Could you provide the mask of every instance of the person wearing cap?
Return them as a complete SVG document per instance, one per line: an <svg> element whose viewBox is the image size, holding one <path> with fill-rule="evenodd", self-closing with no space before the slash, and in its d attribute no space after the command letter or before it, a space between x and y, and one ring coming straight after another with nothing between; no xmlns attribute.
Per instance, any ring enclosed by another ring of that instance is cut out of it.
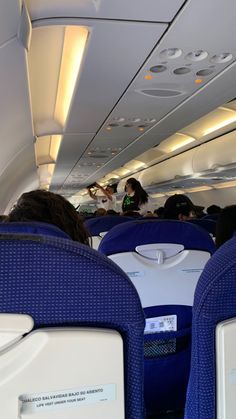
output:
<svg viewBox="0 0 236 419"><path fill-rule="evenodd" d="M167 219L171 219L183 221L186 221L193 218L196 218L196 214L195 207L191 200L185 195L181 194L176 194L174 195L169 197L166 201L164 207L164 218Z"/></svg>
<svg viewBox="0 0 236 419"><path fill-rule="evenodd" d="M105 188L104 188L100 185L97 183L95 183L95 187L102 192L102 196L97 196L96 193L92 192L91 188L89 186L87 189L90 197L96 201L97 208L102 208L106 210L107 211L112 210L116 211L116 199L115 192L116 194L117 185L113 184L114 185L109 185Z"/></svg>

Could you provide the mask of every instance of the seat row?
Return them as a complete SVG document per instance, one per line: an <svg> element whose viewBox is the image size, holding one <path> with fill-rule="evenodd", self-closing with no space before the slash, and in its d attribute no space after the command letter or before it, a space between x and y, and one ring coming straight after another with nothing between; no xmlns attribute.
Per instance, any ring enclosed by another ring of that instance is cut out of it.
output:
<svg viewBox="0 0 236 419"><path fill-rule="evenodd" d="M72 241L56 227L41 223L13 223L0 225L0 384L0 399L2 416L8 419L36 414L44 419L66 417L70 419L81 417L88 419L95 418L140 419L144 417L144 406L142 394L143 378L145 383L145 403L149 414L157 410L176 408L184 404L190 366L192 310L194 291L192 349L191 368L186 407L186 419L234 418L234 397L229 397L234 391L234 362L236 298L236 238L214 253L199 279L205 264L215 249L210 235L199 227L189 223L170 221L157 222L149 221L134 221L115 227L106 234L100 245L100 252L107 254L109 258L85 246ZM145 378L143 374L143 355L145 359ZM147 319L144 325L144 311Z"/></svg>

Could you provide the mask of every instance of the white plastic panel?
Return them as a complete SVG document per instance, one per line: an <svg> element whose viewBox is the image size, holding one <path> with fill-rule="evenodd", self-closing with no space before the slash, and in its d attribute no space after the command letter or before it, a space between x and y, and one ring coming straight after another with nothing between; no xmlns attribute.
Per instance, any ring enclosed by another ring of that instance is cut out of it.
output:
<svg viewBox="0 0 236 419"><path fill-rule="evenodd" d="M0 175L8 164L23 147L33 143L33 137L29 96L28 87L27 71L25 51L15 38L5 47L0 49L0 78L1 82L0 87L1 102L0 123L1 127L0 136L1 151L0 156Z"/></svg>
<svg viewBox="0 0 236 419"><path fill-rule="evenodd" d="M234 317L233 319L227 320L218 324L216 328L216 357L217 381L216 385L217 391L217 413L216 415L217 419L235 419L236 403L235 393L236 385L236 320Z"/></svg>
<svg viewBox="0 0 236 419"><path fill-rule="evenodd" d="M108 256L112 260L124 270L130 278L138 292L143 308L160 305L183 305L192 306L196 284L203 269L210 256L208 252L201 251L185 250L177 255L164 260L162 264L158 264L158 261L150 260L134 252L121 253Z"/></svg>
<svg viewBox="0 0 236 419"><path fill-rule="evenodd" d="M236 54L235 45L233 41L235 37L235 26L233 16L227 12L235 10L236 2L230 0L226 10L221 0L214 0L214 4L210 1L201 0L197 2L192 1L188 3L155 50L108 119L91 146L105 143L105 139L116 142L116 148L120 145L126 147L96 174L97 178L121 166L129 159L133 158L147 149L157 144L172 134L179 131L193 121L230 99L234 98L236 93L234 81L235 77L235 68L233 64ZM151 130L147 128L140 136L135 129L130 128L125 131L120 127L106 133L106 127L115 117L123 117L127 120L136 117L143 118L147 116L151 118L161 119ZM136 93L145 86L153 88L178 89L185 93L179 96L167 98L149 97ZM223 50L232 51L233 59L227 62L214 64L211 60L213 56ZM208 55L202 61L192 61L187 58L187 53L200 49L207 51ZM180 56L175 59L164 59L160 52L169 48L179 48L182 52ZM152 65L164 64L167 68L165 72L151 74L152 79L145 79L145 75L150 75L149 71ZM202 77L202 83L195 84L198 71L212 66L213 73ZM177 75L173 71L182 66L190 68L190 73ZM215 34L209 37L209 24ZM226 37L221 36L222 31L228 32ZM90 181L95 180L91 175ZM179 105L175 108L177 100Z"/></svg>
<svg viewBox="0 0 236 419"><path fill-rule="evenodd" d="M92 241L92 245L91 247L96 250L98 250L98 248L101 242L102 238L103 237L97 236L93 236L91 237Z"/></svg>
<svg viewBox="0 0 236 419"><path fill-rule="evenodd" d="M26 2L33 20L51 17L68 17L72 16L111 19L134 20L148 21L167 22L171 21L180 8L184 3L185 0L149 0L148 5L141 0L115 0L67 0L66 3L62 0L40 0L27 0Z"/></svg>
<svg viewBox="0 0 236 419"><path fill-rule="evenodd" d="M0 351L4 349L9 345L21 338L25 334L30 332L33 328L34 324L33 320L30 316L21 314L8 314L0 313Z"/></svg>
<svg viewBox="0 0 236 419"><path fill-rule="evenodd" d="M1 414L4 419L24 418L45 419L76 419L80 417L84 419L120 419L124 418L124 388L123 365L123 344L121 336L117 332L98 329L41 329L32 333L8 350L0 355L0 394Z"/></svg>
<svg viewBox="0 0 236 419"><path fill-rule="evenodd" d="M91 29L87 51L84 60L83 66L67 123L66 132L71 133L97 132L100 127L135 75L138 69L143 63L162 35L167 27L165 24L122 22L99 22L84 21ZM76 22L83 25L83 20Z"/></svg>
<svg viewBox="0 0 236 419"><path fill-rule="evenodd" d="M0 46L7 42L9 40L17 35L18 27L20 18L21 8L21 1L19 0L1 0L0 9Z"/></svg>

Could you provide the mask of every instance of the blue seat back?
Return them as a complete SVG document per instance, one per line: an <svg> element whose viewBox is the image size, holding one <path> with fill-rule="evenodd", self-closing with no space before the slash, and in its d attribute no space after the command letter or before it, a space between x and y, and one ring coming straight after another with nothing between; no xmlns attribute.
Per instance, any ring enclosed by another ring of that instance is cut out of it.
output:
<svg viewBox="0 0 236 419"><path fill-rule="evenodd" d="M210 220L217 221L219 217L220 214L209 214L205 216L201 219L207 220Z"/></svg>
<svg viewBox="0 0 236 419"><path fill-rule="evenodd" d="M129 221L133 219L129 217L117 216L113 215L115 216L108 216L96 217L85 221L85 225L91 236L96 236L100 234L101 232L105 232L108 231L115 226Z"/></svg>
<svg viewBox="0 0 236 419"><path fill-rule="evenodd" d="M215 333L217 324L227 319L236 317L236 238L234 237L220 248L213 256L206 266L200 278L196 289L193 310L192 354L191 365L191 370L187 396L185 419L215 419L217 414L216 409L216 365L215 342Z"/></svg>
<svg viewBox="0 0 236 419"><path fill-rule="evenodd" d="M111 231L109 231L103 239L99 247L99 251L104 254L109 255L126 252L134 251L137 246L154 243L171 243L182 244L187 250L205 250L212 254L215 250L215 245L209 234L200 227L181 221L165 220L138 220L114 227Z"/></svg>
<svg viewBox="0 0 236 419"><path fill-rule="evenodd" d="M156 414L157 411L178 409L184 407L187 386L190 368L192 305L195 287L200 274L206 262L215 250L214 242L207 231L193 224L186 222L166 220L139 220L115 227L106 234L99 247L99 251L108 255L128 273L139 293L146 317L151 329L155 331L158 323L160 332L163 320L173 322L169 330L161 333L146 332L144 336L145 373L144 387L146 408L149 415ZM137 246L157 244L181 245L179 252L162 263L143 257L138 252ZM177 329L174 325L174 317L177 317Z"/></svg>
<svg viewBox="0 0 236 419"><path fill-rule="evenodd" d="M126 417L130 419L143 418L142 382L143 378L142 368L143 360L143 338L144 320L143 313L138 295L130 280L121 269L110 260L84 245L62 237L64 233L52 226L46 224L30 225L25 223L0 224L0 313L6 313L29 314L34 320L36 328L48 327L79 326L108 328L117 330L122 335L124 344L125 386L126 396Z"/></svg>
<svg viewBox="0 0 236 419"><path fill-rule="evenodd" d="M191 223L197 225L200 227L201 227L207 231L208 231L208 233L213 235L215 238L216 230L216 221L215 221L211 219L207 219L201 218L203 219L193 219L188 221Z"/></svg>

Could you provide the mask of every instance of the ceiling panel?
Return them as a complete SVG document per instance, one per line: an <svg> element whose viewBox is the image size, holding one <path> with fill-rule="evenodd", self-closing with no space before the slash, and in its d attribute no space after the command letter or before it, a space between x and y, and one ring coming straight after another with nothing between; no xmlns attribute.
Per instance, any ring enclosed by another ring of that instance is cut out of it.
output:
<svg viewBox="0 0 236 419"><path fill-rule="evenodd" d="M63 183L65 179L69 176L70 172L80 158L84 152L87 145L93 138L94 134L90 133L91 134L85 134L65 135L62 142L58 158L56 167L54 173L52 185L52 190L59 190ZM85 181L87 177L87 173L83 170L79 170L77 178L77 184ZM84 178L80 178L80 174L85 176Z"/></svg>
<svg viewBox="0 0 236 419"><path fill-rule="evenodd" d="M17 39L14 39L4 47L0 49L0 95L1 99L0 110L0 142L1 146L0 161L0 173L4 170L6 165L11 161L20 150L24 149L25 145L33 144L33 136L28 88L28 84L25 49L18 43Z"/></svg>
<svg viewBox="0 0 236 419"><path fill-rule="evenodd" d="M125 90L164 32L167 26L163 24L127 23L128 22L96 22L92 27L87 51L78 85L78 88L75 94L66 128L66 132L70 133L83 132L97 132L100 126Z"/></svg>
<svg viewBox="0 0 236 419"><path fill-rule="evenodd" d="M10 39L17 35L17 32L19 23L21 8L21 1L19 0L1 0L0 5L0 46L7 42Z"/></svg>
<svg viewBox="0 0 236 419"><path fill-rule="evenodd" d="M167 133L166 137L180 130L185 126L228 100L235 98L236 94L235 78L236 74L235 60L236 56L236 48L234 40L236 36L236 28L233 17L236 12L236 4L234 0L229 0L227 11L221 0L200 0L196 2L190 2L172 25L115 108L89 147L104 146L106 140L122 150L99 170L90 180L101 174L100 178L105 174L110 172L149 148L158 144L163 137L160 133ZM135 118L155 118L156 122L146 127L139 137L134 127L126 130L121 126L125 122ZM180 95L168 97L161 92L160 96L152 97L139 93L142 89L149 90L180 91ZM108 131L107 128L121 118L122 122ZM211 36L209 36L209 26L211 30ZM154 69L153 66L161 66Z"/></svg>
<svg viewBox="0 0 236 419"><path fill-rule="evenodd" d="M81 17L111 19L131 20L165 22L169 22L174 18L180 7L184 4L185 0L149 0L148 4L142 0L70 0L36 0L26 0L26 2L33 20L51 17Z"/></svg>

